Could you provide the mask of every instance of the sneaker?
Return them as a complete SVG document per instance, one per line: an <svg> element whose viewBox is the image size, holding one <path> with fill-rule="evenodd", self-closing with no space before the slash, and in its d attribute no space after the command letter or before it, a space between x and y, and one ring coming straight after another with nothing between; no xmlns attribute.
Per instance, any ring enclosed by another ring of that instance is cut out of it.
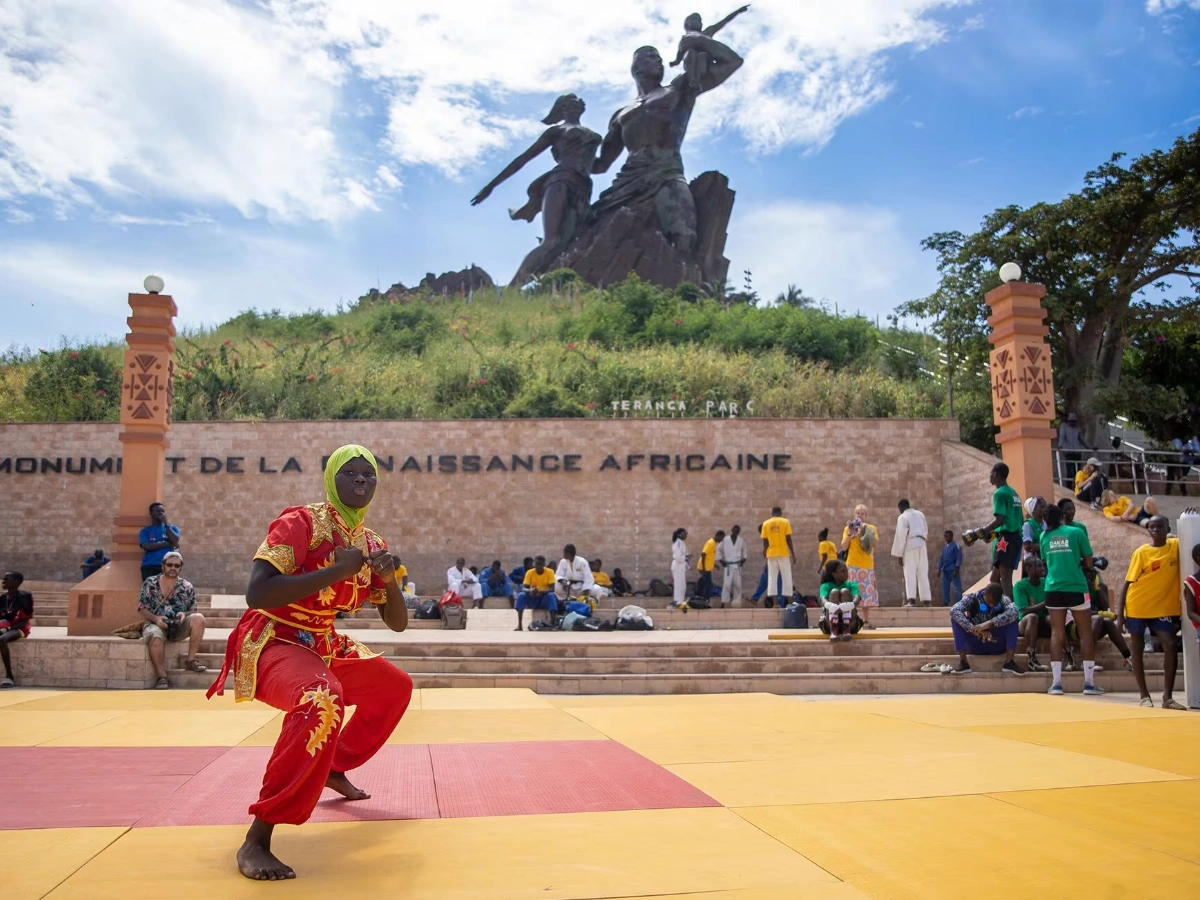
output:
<svg viewBox="0 0 1200 900"><path fill-rule="evenodd" d="M1139 706L1153 708L1154 704L1152 698L1147 696L1145 696L1140 698L1139 702Z"/></svg>
<svg viewBox="0 0 1200 900"><path fill-rule="evenodd" d="M1027 656L1027 671L1040 672L1044 672L1049 670L1049 667L1039 661L1035 653L1029 653Z"/></svg>
<svg viewBox="0 0 1200 900"><path fill-rule="evenodd" d="M1105 690L1094 684L1085 684L1082 693L1089 696L1097 696L1105 694Z"/></svg>
<svg viewBox="0 0 1200 900"><path fill-rule="evenodd" d="M1065 693L1063 687L1061 683L1055 683L1048 689L1047 693L1051 695L1062 695Z"/></svg>
<svg viewBox="0 0 1200 900"><path fill-rule="evenodd" d="M848 642L852 640L852 635L848 632L841 635L841 640L844 642Z"/></svg>
<svg viewBox="0 0 1200 900"><path fill-rule="evenodd" d="M1014 662L1006 662L1002 665L1001 670L1002 674L1009 674L1023 676L1027 672Z"/></svg>
<svg viewBox="0 0 1200 900"><path fill-rule="evenodd" d="M837 642L840 640L840 636L836 634L830 634L829 638L830 642Z"/></svg>
<svg viewBox="0 0 1200 900"><path fill-rule="evenodd" d="M1104 670L1103 666L1097 663L1094 666L1093 671L1098 672L1100 672Z"/></svg>
<svg viewBox="0 0 1200 900"><path fill-rule="evenodd" d="M1129 671L1133 670L1131 658L1127 657L1122 660L1122 668Z"/></svg>
<svg viewBox="0 0 1200 900"><path fill-rule="evenodd" d="M949 674L961 675L962 674L969 674L973 671L969 663L963 663L959 665L952 667Z"/></svg>

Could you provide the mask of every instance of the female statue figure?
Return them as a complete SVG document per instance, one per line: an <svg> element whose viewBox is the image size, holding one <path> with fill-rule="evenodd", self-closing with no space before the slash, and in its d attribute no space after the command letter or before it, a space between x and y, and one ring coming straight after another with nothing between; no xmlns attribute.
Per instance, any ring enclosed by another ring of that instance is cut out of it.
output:
<svg viewBox="0 0 1200 900"><path fill-rule="evenodd" d="M597 221L608 213L652 199L655 204L661 233L683 254L691 256L697 247L697 225L695 203L684 175L680 150L697 96L722 84L743 64L742 58L729 47L702 32L688 32L680 42L680 52L686 54L685 61L703 58L703 71L678 76L668 85L663 87L664 67L662 57L655 47L642 47L635 51L631 71L638 89L638 99L614 114L592 172L604 173L625 148L630 154L611 186L603 192L591 210Z"/></svg>
<svg viewBox="0 0 1200 900"><path fill-rule="evenodd" d="M510 210L510 218L532 222L540 210L543 218L544 237L540 245L526 256L512 282L515 286L523 284L533 275L544 270L571 242L588 211L592 188L591 171L601 136L579 123L585 108L584 101L571 92L559 97L543 122L551 126L524 152L515 159L470 201L473 206L487 199L495 187L516 173L527 163L550 147L557 166L537 179L528 187L528 201L521 209Z"/></svg>

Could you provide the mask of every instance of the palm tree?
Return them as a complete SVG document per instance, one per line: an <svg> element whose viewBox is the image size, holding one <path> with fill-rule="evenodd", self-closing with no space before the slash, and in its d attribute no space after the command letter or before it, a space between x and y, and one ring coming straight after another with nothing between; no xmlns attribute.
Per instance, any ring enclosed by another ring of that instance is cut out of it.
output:
<svg viewBox="0 0 1200 900"><path fill-rule="evenodd" d="M776 304L780 306L789 306L797 308L811 308L815 302L813 298L806 296L800 288L793 284L789 284L785 292L779 294L776 299Z"/></svg>

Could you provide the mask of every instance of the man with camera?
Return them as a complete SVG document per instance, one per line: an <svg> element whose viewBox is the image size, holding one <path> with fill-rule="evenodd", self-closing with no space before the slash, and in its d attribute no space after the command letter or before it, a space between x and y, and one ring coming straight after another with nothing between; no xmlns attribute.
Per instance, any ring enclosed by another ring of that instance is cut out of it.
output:
<svg viewBox="0 0 1200 900"><path fill-rule="evenodd" d="M142 632L142 640L148 645L150 658L156 674L155 689L169 688L165 666L165 642L189 639L185 668L194 672L206 672L206 667L195 658L204 632L204 616L196 610L195 590L192 584L180 575L184 560L178 551L169 551L162 557L162 573L145 578L139 600L139 612L145 621Z"/></svg>

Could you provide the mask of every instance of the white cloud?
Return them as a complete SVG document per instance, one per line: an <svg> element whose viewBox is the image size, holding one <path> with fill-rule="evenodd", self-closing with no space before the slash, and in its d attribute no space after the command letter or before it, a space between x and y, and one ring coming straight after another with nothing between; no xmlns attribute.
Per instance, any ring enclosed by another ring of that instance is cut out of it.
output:
<svg viewBox="0 0 1200 900"><path fill-rule="evenodd" d="M1147 12L1152 15L1157 15L1181 7L1190 9L1200 11L1200 0L1147 0L1146 5Z"/></svg>
<svg viewBox="0 0 1200 900"><path fill-rule="evenodd" d="M1039 106L1026 106L1018 109L1009 115L1008 118L1018 120L1025 118L1030 118L1038 116L1044 112L1044 108Z"/></svg>
<svg viewBox="0 0 1200 900"><path fill-rule="evenodd" d="M390 157L406 166L427 165L451 175L539 127L527 115L529 98L575 90L598 99L587 120L599 131L614 107L612 96L630 97L629 59L636 45L653 42L670 58L692 0L612 0L599 4L545 0L445 0L416 15L411 4L383 0L5 0L0 18L0 199L40 198L62 217L78 206L100 206L115 196L128 206L149 197L282 219L337 221L376 207L375 192L396 189L378 170ZM693 136L733 129L753 152L825 145L841 123L887 96L886 54L901 48L919 51L948 37L936 14L971 0L839 0L838 4L762 0L720 35L745 54L746 64L727 84L698 102ZM363 110L382 110L381 145L362 153Z"/></svg>
<svg viewBox="0 0 1200 900"><path fill-rule="evenodd" d="M402 182L388 166L384 165L380 165L376 171L376 179L386 188L390 190L399 190L402 186Z"/></svg>
<svg viewBox="0 0 1200 900"><path fill-rule="evenodd" d="M6 221L11 224L25 224L34 220L35 217L30 213L17 207L7 207L5 211Z"/></svg>
<svg viewBox="0 0 1200 900"><path fill-rule="evenodd" d="M975 157L960 162L957 164L959 168L965 168L974 166L986 160L986 157Z"/></svg>
<svg viewBox="0 0 1200 900"><path fill-rule="evenodd" d="M938 283L933 260L925 259L917 240L904 234L901 218L895 211L876 207L794 201L754 207L736 215L730 234L731 283L741 283L736 274L748 267L752 272L756 290L766 299L772 299L790 283L798 284L806 294L837 303L841 311L860 311L870 315L890 313L899 303L929 293Z"/></svg>
<svg viewBox="0 0 1200 900"><path fill-rule="evenodd" d="M118 226L186 227L192 225L211 224L214 220L206 214L183 214L170 218L109 213L97 217L99 221Z"/></svg>

